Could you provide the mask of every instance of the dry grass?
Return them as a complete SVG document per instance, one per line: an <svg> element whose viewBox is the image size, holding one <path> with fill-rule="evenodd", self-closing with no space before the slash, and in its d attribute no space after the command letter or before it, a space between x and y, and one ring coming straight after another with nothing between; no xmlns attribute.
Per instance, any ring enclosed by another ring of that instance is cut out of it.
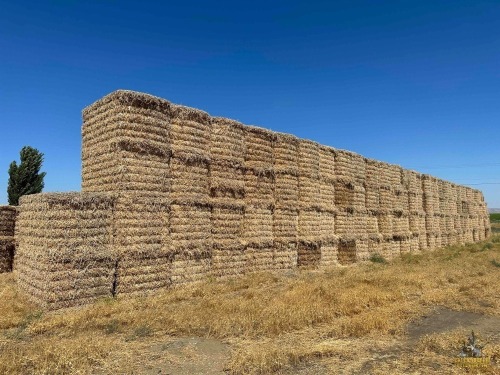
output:
<svg viewBox="0 0 500 375"><path fill-rule="evenodd" d="M133 353L136 343L161 337L190 335L220 338L231 344L232 354L227 366L231 373L261 373L286 372L298 365L319 361L329 368L342 368L347 374L362 370L363 364L377 349L389 348L404 339L406 325L436 305L486 314L500 316L500 268L494 265L500 261L500 236L489 241L463 247L452 247L418 255L407 255L390 263L367 263L358 267L336 268L325 271L300 271L286 275L256 274L228 281L210 281L204 284L179 288L148 298L102 300L96 304L78 309L70 309L55 313L43 313L27 302L18 293L11 274L0 274L0 373L19 374L46 374L113 373L121 364L113 363L113 370L107 370L113 353ZM432 359L421 360L416 353L402 354L397 362L383 362L376 368L395 373L430 373L449 372L450 355L458 350L452 342L456 337L450 334L427 338L422 343ZM497 346L490 348L498 360L499 350Z"/></svg>

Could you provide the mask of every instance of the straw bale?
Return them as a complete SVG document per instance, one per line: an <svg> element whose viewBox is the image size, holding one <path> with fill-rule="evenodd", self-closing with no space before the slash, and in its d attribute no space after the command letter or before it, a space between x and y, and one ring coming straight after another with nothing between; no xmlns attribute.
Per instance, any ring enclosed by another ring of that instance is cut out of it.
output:
<svg viewBox="0 0 500 375"><path fill-rule="evenodd" d="M408 214L409 210L409 202L408 191L402 190L398 190L394 191L395 198L394 199L394 204L393 208L394 212L399 212L403 213Z"/></svg>
<svg viewBox="0 0 500 375"><path fill-rule="evenodd" d="M122 193L116 200L113 220L114 230L114 245L120 257L134 256L141 260L144 257L151 257L166 256L170 251L168 244L170 243L169 234L170 200L161 195L157 196L148 196L136 194L126 194Z"/></svg>
<svg viewBox="0 0 500 375"><path fill-rule="evenodd" d="M211 248L210 251L203 252L192 254L185 253L175 254L172 262L171 275L172 283L175 285L202 281L211 275L212 259Z"/></svg>
<svg viewBox="0 0 500 375"><path fill-rule="evenodd" d="M381 212L387 213L393 211L394 209L395 203L395 199L396 197L392 190L382 186L379 190L379 204Z"/></svg>
<svg viewBox="0 0 500 375"><path fill-rule="evenodd" d="M368 186L369 187L375 190L376 189L383 185L383 173L384 163L376 160L365 158L365 164L366 178L365 183L368 190Z"/></svg>
<svg viewBox="0 0 500 375"><path fill-rule="evenodd" d="M339 265L338 254L338 241L334 242L325 242L321 243L321 257L319 266L324 268Z"/></svg>
<svg viewBox="0 0 500 375"><path fill-rule="evenodd" d="M380 196L379 187L375 185L367 185L365 189L365 201L366 209L375 214L379 213L380 209Z"/></svg>
<svg viewBox="0 0 500 375"><path fill-rule="evenodd" d="M332 185L336 181L335 160L335 151L333 148L325 146L319 146L319 173L320 177L323 181L328 182Z"/></svg>
<svg viewBox="0 0 500 375"><path fill-rule="evenodd" d="M335 227L335 234L340 237L341 240L352 240L363 239L368 237L367 228L367 212L362 213L341 210L336 214Z"/></svg>
<svg viewBox="0 0 500 375"><path fill-rule="evenodd" d="M178 105L171 105L171 119L170 142L170 146L173 156L180 159L188 160L209 161L210 159L211 118L207 113L197 109Z"/></svg>
<svg viewBox="0 0 500 375"><path fill-rule="evenodd" d="M413 214L420 214L425 212L424 208L423 197L423 193L419 190L409 190L408 193L408 204L409 212Z"/></svg>
<svg viewBox="0 0 500 375"><path fill-rule="evenodd" d="M321 211L319 218L320 219L319 223L320 231L321 229L320 239L322 243L330 243L338 241L338 236L336 235L335 228L336 213L328 211Z"/></svg>
<svg viewBox="0 0 500 375"><path fill-rule="evenodd" d="M392 214L381 214L377 216L377 220L379 228L379 232L383 237L384 239L388 239L393 238L394 233L393 230L393 221Z"/></svg>
<svg viewBox="0 0 500 375"><path fill-rule="evenodd" d="M16 232L18 245L15 263L17 281L21 288L25 290L30 298L50 309L54 308L74 306L100 298L112 295L112 287L115 268L115 253L112 247L112 225L115 197L109 194L91 193L47 193L25 196L20 199L20 210Z"/></svg>
<svg viewBox="0 0 500 375"><path fill-rule="evenodd" d="M210 195L210 181L208 165L204 163L192 162L186 162L180 159L172 158L170 162L171 174L171 196L172 201L177 203L194 202L207 201Z"/></svg>
<svg viewBox="0 0 500 375"><path fill-rule="evenodd" d="M274 169L276 173L298 176L299 172L299 139L292 135L280 133L276 133L276 139L274 143Z"/></svg>
<svg viewBox="0 0 500 375"><path fill-rule="evenodd" d="M297 249L297 266L303 268L314 268L319 266L321 261L321 244L318 242L299 242Z"/></svg>
<svg viewBox="0 0 500 375"><path fill-rule="evenodd" d="M402 176L401 176L402 170L400 166L381 162L380 170L380 186L383 186L387 188L394 189L400 189Z"/></svg>
<svg viewBox="0 0 500 375"><path fill-rule="evenodd" d="M320 194L317 198L318 204L321 209L327 211L336 211L335 198L335 186L333 181L329 180L329 181L321 179L320 182Z"/></svg>
<svg viewBox="0 0 500 375"><path fill-rule="evenodd" d="M170 103L164 100L147 95L130 92L121 91L110 94L104 101L99 101L84 110L82 132L82 191L114 191L122 189L133 190L134 181L141 187L142 181L139 175L127 176L125 168L132 162L136 166L144 163L146 159L151 159L152 163L162 162L169 155L170 119Z"/></svg>
<svg viewBox="0 0 500 375"><path fill-rule="evenodd" d="M246 170L244 174L245 182L245 202L248 204L268 207L274 204L274 175L270 174L257 174L252 170Z"/></svg>
<svg viewBox="0 0 500 375"><path fill-rule="evenodd" d="M219 162L212 162L209 167L210 181L210 196L218 198L227 198L242 199L245 195L245 184L244 171L241 167Z"/></svg>
<svg viewBox="0 0 500 375"><path fill-rule="evenodd" d="M300 207L305 209L318 208L320 207L319 200L321 196L321 180L318 178L308 177L310 176L299 175L299 181L298 179L299 187L299 199Z"/></svg>
<svg viewBox="0 0 500 375"><path fill-rule="evenodd" d="M299 209L299 179L296 175L281 173L277 173L274 178L274 201L276 208Z"/></svg>
<svg viewBox="0 0 500 375"><path fill-rule="evenodd" d="M425 215L421 214L410 214L409 217L409 228L411 233L415 235L425 235L426 233L426 224Z"/></svg>
<svg viewBox="0 0 500 375"><path fill-rule="evenodd" d="M212 120L212 130L210 136L210 149L212 161L222 161L233 165L242 167L244 165L245 155L245 126L242 124L236 121L220 117L214 117Z"/></svg>
<svg viewBox="0 0 500 375"><path fill-rule="evenodd" d="M334 186L335 192L335 206L341 209L349 209L359 211L364 211L366 207L366 193L365 189L361 186L355 185L351 183L345 183L342 181L337 181Z"/></svg>
<svg viewBox="0 0 500 375"><path fill-rule="evenodd" d="M298 223L299 225L298 217L299 215L297 210L289 209L282 209L276 208L273 213L273 235L275 243L293 243L297 242L298 238Z"/></svg>
<svg viewBox="0 0 500 375"><path fill-rule="evenodd" d="M343 150L336 150L335 167L335 171L336 179L345 183L352 183L361 185L365 183L366 177L365 159L361 156L355 153L349 151Z"/></svg>
<svg viewBox="0 0 500 375"><path fill-rule="evenodd" d="M309 210L300 210L298 217L298 237L299 241L309 243L320 242L323 234L323 231L321 226L322 216L321 218L322 213L320 211L313 209Z"/></svg>
<svg viewBox="0 0 500 375"><path fill-rule="evenodd" d="M196 254L200 252L205 252L212 248L212 238L213 240L211 218L212 214L211 206L202 204L194 204L184 205L172 204L170 207L170 215L169 219L170 229L170 249L172 253L191 253Z"/></svg>
<svg viewBox="0 0 500 375"><path fill-rule="evenodd" d="M363 240L355 240L356 246L356 260L359 261L365 261L369 260L371 254L369 252L369 240L365 239L361 239Z"/></svg>
<svg viewBox="0 0 500 375"><path fill-rule="evenodd" d="M12 271L13 261L14 257L15 243L13 236L0 236L0 273L8 272Z"/></svg>
<svg viewBox="0 0 500 375"><path fill-rule="evenodd" d="M212 249L212 275L218 278L225 278L229 277L240 276L245 273L246 263L244 248L241 245L240 247L220 249L216 248Z"/></svg>
<svg viewBox="0 0 500 375"><path fill-rule="evenodd" d="M15 221L17 214L16 208L13 206L0 206L0 237L14 236Z"/></svg>
<svg viewBox="0 0 500 375"><path fill-rule="evenodd" d="M436 234L440 233L440 217L435 215L426 215L425 219L426 221L426 230L428 234Z"/></svg>
<svg viewBox="0 0 500 375"><path fill-rule="evenodd" d="M409 249L411 253L416 254L420 253L421 252L420 245L419 235L413 235L413 236L409 238L409 243L410 249Z"/></svg>
<svg viewBox="0 0 500 375"><path fill-rule="evenodd" d="M252 206L247 205L245 209L243 229L243 241L249 246L259 247L260 246L267 246L271 247L273 242L273 210L265 207Z"/></svg>
<svg viewBox="0 0 500 375"><path fill-rule="evenodd" d="M368 213L365 218L366 222L366 232L369 238L375 240L377 240L381 238L380 232L379 231L378 216L374 214Z"/></svg>
<svg viewBox="0 0 500 375"><path fill-rule="evenodd" d="M212 201L213 206L211 212L211 228L214 245L223 249L227 247L231 248L240 243L243 233L243 223L245 207L243 201L233 201L232 204L228 204L229 202Z"/></svg>
<svg viewBox="0 0 500 375"><path fill-rule="evenodd" d="M368 250L368 254L371 256L376 254L381 255L382 255L383 251L383 242L381 238L376 239L374 238L370 238L367 242Z"/></svg>
<svg viewBox="0 0 500 375"><path fill-rule="evenodd" d="M404 189L416 192L418 192L422 193L422 175L416 171L403 169L402 172L402 184Z"/></svg>
<svg viewBox="0 0 500 375"><path fill-rule="evenodd" d="M273 145L276 135L270 131L259 127L251 126L244 126L245 134L245 144L246 148L245 157L245 168L252 169L260 173L267 173L273 170L274 158Z"/></svg>
<svg viewBox="0 0 500 375"><path fill-rule="evenodd" d="M275 240L274 245L273 260L274 268L278 270L284 270L295 269L297 266L298 257L297 248L297 242L291 242L290 243L276 242Z"/></svg>
<svg viewBox="0 0 500 375"><path fill-rule="evenodd" d="M410 237L411 235L409 223L409 217L405 215L399 214L394 214L392 217L392 227L393 235L395 238L402 239L406 239Z"/></svg>
<svg viewBox="0 0 500 375"><path fill-rule="evenodd" d="M299 161L299 175L302 177L308 177L316 180L320 178L320 158L319 154L320 146L318 143L308 140L303 139L299 139L298 151Z"/></svg>
<svg viewBox="0 0 500 375"><path fill-rule="evenodd" d="M245 268L246 272L256 272L269 271L275 269L274 258L274 253L273 244L257 246L253 245L246 247L244 251L245 255L245 262L246 260Z"/></svg>

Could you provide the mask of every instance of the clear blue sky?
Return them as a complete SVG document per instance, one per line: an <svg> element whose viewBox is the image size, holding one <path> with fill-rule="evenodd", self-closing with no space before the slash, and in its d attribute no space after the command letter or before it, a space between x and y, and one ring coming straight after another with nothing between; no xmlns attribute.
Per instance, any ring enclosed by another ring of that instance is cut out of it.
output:
<svg viewBox="0 0 500 375"><path fill-rule="evenodd" d="M481 189L490 207L500 207L500 183L500 175L499 141L500 137L500 3L496 1L371 1L213 1L143 2L118 0L80 1L0 1L0 203L6 203L7 168L23 145L31 145L45 153L46 191L80 190L81 109L116 88L142 91L226 117L311 139L316 141Z"/></svg>

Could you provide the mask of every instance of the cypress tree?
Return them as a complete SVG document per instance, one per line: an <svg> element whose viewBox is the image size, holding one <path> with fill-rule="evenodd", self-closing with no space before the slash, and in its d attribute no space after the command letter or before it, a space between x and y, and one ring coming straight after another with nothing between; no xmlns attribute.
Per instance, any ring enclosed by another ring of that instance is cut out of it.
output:
<svg viewBox="0 0 500 375"><path fill-rule="evenodd" d="M20 164L18 165L15 160L10 164L8 172L9 173L8 190L7 188L9 205L18 205L20 196L43 192L45 172L40 172L43 161L43 154L36 149L29 146L24 146L20 152Z"/></svg>

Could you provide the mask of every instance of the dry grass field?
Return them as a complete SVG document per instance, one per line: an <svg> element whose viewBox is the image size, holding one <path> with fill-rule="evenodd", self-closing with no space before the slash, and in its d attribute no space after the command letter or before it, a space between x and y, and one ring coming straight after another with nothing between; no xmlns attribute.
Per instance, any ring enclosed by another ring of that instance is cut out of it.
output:
<svg viewBox="0 0 500 375"><path fill-rule="evenodd" d="M12 274L0 274L0 374L221 374L225 372L233 374L454 374L476 373L500 374L500 236L496 235L486 242L460 247L456 246L418 255L406 255L387 264L380 258L363 265L325 270L303 270L284 275L256 274L228 281L209 281L202 284L179 288L146 298L105 300L91 306L46 314L26 301L16 287ZM483 352L491 358L490 365L466 370L453 362L472 328L486 346Z"/></svg>

